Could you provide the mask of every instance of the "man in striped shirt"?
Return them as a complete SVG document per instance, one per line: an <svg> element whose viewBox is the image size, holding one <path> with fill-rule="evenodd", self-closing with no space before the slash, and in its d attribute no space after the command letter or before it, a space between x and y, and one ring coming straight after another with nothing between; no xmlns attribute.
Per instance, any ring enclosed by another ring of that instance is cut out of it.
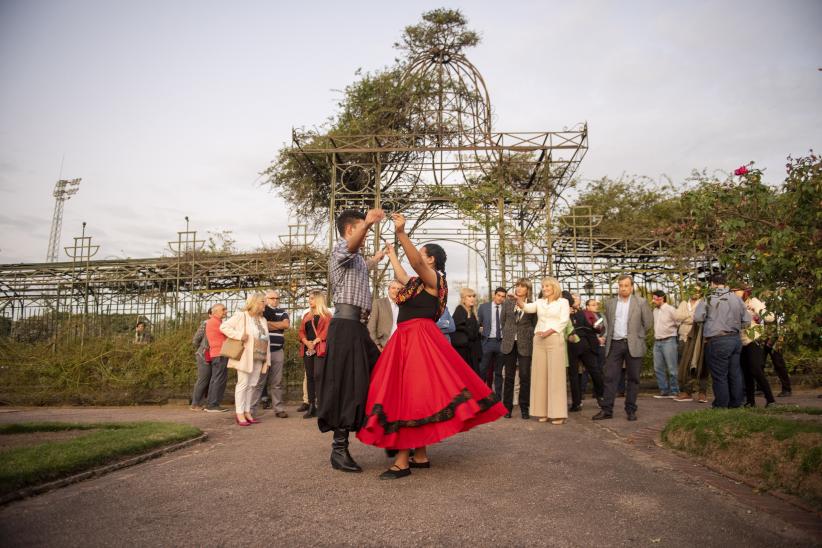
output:
<svg viewBox="0 0 822 548"><path fill-rule="evenodd" d="M265 292L265 300L266 304L263 315L268 324L271 359L271 366L265 375L261 374L258 382L254 389L251 407L252 413L256 413L264 389L267 385L268 394L275 413L278 418L287 418L288 414L285 410L283 399L282 381L284 361L284 330L289 328L290 320L287 311L279 306L280 295L278 291L271 289Z"/></svg>

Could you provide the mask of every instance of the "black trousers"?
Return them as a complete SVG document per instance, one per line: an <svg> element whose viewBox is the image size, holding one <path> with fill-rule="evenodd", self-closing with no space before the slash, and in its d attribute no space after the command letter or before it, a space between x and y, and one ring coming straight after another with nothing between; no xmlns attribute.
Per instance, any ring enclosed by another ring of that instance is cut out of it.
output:
<svg viewBox="0 0 822 548"><path fill-rule="evenodd" d="M761 345L757 342L752 342L742 347L740 358L740 363L744 379L746 399L747 404L751 406L755 406L755 396L756 384L759 384L763 391L767 402L770 403L775 401L769 382L764 373L764 363L765 356Z"/></svg>
<svg viewBox="0 0 822 548"><path fill-rule="evenodd" d="M305 354L303 357L304 366L307 384L307 389L309 404L316 404L319 399L319 397L317 389L319 385L318 380L326 359L315 354L310 356Z"/></svg>
<svg viewBox="0 0 822 548"><path fill-rule="evenodd" d="M776 350L771 346L765 344L764 348L763 369L764 367L764 360L770 355L774 368L774 370L780 380L782 392L791 392L791 383L785 361L781 351Z"/></svg>
<svg viewBox="0 0 822 548"><path fill-rule="evenodd" d="M511 352L507 354L502 354L502 361L504 369L504 380L503 403L510 413L513 407L513 398L515 379L515 372L519 369L520 388L518 401L520 408L523 413L528 413L530 401L531 356L524 356L519 354L516 340Z"/></svg>
<svg viewBox="0 0 822 548"><path fill-rule="evenodd" d="M625 410L629 412L634 412L638 409L636 404L639 387L639 379L643 361L643 357L632 357L629 352L627 340L612 341L605 362L605 383L604 396L601 408L604 413L612 414L618 385L622 374L622 365L624 361L627 380L626 387Z"/></svg>
<svg viewBox="0 0 822 548"><path fill-rule="evenodd" d="M582 362L585 370L590 374L594 387L594 393L596 398L602 398L604 394L604 385L602 373L597 364L597 349L592 349L586 340L582 339L577 343L568 343L567 346L569 369L568 367L568 376L571 388L572 402L572 407L579 407L582 402L582 395L580 379L578 372L578 363Z"/></svg>

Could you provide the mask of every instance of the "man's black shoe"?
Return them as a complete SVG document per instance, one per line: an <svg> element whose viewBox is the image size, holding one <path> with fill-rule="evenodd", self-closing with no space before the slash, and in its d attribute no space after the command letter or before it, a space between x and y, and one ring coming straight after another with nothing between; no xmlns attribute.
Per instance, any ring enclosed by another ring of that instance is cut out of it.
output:
<svg viewBox="0 0 822 548"><path fill-rule="evenodd" d="M512 418L512 413L513 412L509 411L503 416L506 418Z"/></svg>
<svg viewBox="0 0 822 548"><path fill-rule="evenodd" d="M521 414L521 418L526 420L530 419L530 415L528 411L522 411Z"/></svg>
<svg viewBox="0 0 822 548"><path fill-rule="evenodd" d="M592 417L592 420L599 420L612 419L613 417L612 413L606 413L605 411L601 411Z"/></svg>
<svg viewBox="0 0 822 548"><path fill-rule="evenodd" d="M334 431L333 437L331 457L330 459L332 468L346 472L362 472L362 468L353 460L348 450L348 439L349 433L347 430L339 429Z"/></svg>
<svg viewBox="0 0 822 548"><path fill-rule="evenodd" d="M296 412L304 412L308 410L309 408L309 404L303 403L296 409Z"/></svg>
<svg viewBox="0 0 822 548"><path fill-rule="evenodd" d="M628 412L627 415L627 420L630 421L636 421L637 419L636 413L634 412Z"/></svg>
<svg viewBox="0 0 822 548"><path fill-rule="evenodd" d="M790 397L792 394L793 393L789 390L784 390L777 394L777 397Z"/></svg>
<svg viewBox="0 0 822 548"><path fill-rule="evenodd" d="M581 406L570 406L568 410L570 412L580 412L582 408Z"/></svg>

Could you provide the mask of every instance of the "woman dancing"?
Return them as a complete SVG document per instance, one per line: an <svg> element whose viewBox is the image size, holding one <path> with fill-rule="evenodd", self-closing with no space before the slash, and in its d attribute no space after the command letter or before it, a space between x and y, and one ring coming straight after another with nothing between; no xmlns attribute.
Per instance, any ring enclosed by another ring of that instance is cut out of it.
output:
<svg viewBox="0 0 822 548"><path fill-rule="evenodd" d="M389 256L397 279L406 285L397 295L399 310L396 330L385 347L372 373L366 408L366 424L356 435L362 442L382 448L399 450L393 466L380 475L380 479L398 479L411 474L410 468L430 468L426 447L447 437L502 417L507 410L447 341L435 323L445 309L448 291L444 270L446 259L445 251L438 244L425 244L416 250L405 231L405 218L400 214L393 214L397 237L411 266L418 275L410 278L401 265L393 247L389 246ZM410 448L414 448L414 459L410 458Z"/></svg>

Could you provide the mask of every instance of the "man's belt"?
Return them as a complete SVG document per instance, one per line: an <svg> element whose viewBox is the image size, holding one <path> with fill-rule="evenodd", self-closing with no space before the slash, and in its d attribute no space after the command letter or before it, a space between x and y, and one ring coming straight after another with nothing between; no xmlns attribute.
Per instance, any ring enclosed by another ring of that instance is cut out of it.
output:
<svg viewBox="0 0 822 548"><path fill-rule="evenodd" d="M662 341L677 337L679 336L677 335L673 335L671 336L654 339L657 341Z"/></svg>
<svg viewBox="0 0 822 548"><path fill-rule="evenodd" d="M716 338L731 336L739 336L739 332L721 332L717 334L709 337L704 337L704 341L709 341Z"/></svg>
<svg viewBox="0 0 822 548"><path fill-rule="evenodd" d="M359 321L366 321L370 312L368 311L363 312L362 308L354 305L343 303L337 303L335 306L334 316L335 318Z"/></svg>

